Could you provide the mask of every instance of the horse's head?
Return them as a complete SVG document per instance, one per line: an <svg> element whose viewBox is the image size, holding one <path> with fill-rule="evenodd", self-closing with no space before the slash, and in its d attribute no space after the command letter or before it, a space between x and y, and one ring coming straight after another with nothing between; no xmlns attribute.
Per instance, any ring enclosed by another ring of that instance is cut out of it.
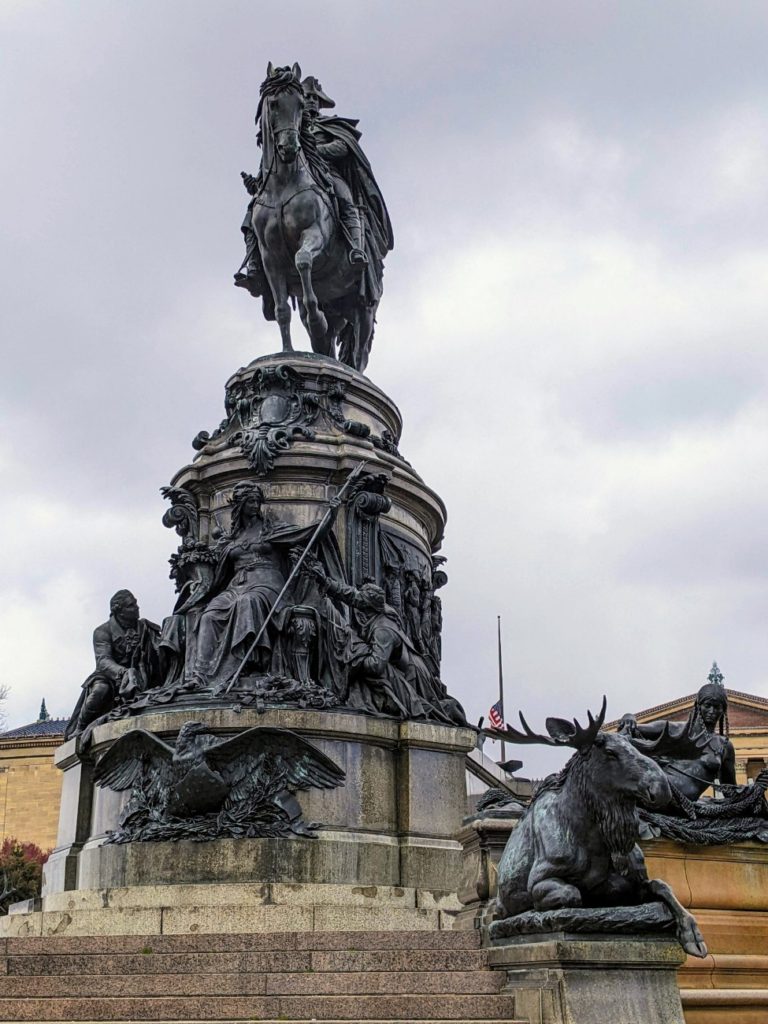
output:
<svg viewBox="0 0 768 1024"><path fill-rule="evenodd" d="M296 63L291 67L273 68L271 61L267 69L267 76L260 89L260 99L257 119L260 123L263 140L270 140L281 161L289 164L295 162L301 147L301 138L300 133L304 104L304 95L301 83L301 69Z"/></svg>

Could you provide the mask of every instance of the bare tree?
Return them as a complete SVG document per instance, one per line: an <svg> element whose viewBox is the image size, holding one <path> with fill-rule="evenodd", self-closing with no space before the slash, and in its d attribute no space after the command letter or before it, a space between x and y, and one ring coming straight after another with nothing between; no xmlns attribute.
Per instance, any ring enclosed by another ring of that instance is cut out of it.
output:
<svg viewBox="0 0 768 1024"><path fill-rule="evenodd" d="M2 870L2 892L0 892L0 915L4 915L8 913L8 908L14 897L17 893L17 889L11 885L6 871Z"/></svg>
<svg viewBox="0 0 768 1024"><path fill-rule="evenodd" d="M2 730L5 726L7 718L7 714L5 708L5 704L11 689L7 684L0 684L0 730Z"/></svg>

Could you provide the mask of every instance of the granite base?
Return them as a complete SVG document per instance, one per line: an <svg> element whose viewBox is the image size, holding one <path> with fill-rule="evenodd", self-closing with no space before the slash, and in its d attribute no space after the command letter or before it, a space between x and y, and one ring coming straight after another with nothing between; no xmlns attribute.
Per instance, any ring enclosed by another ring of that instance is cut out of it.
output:
<svg viewBox="0 0 768 1024"><path fill-rule="evenodd" d="M506 992L515 996L515 1014L532 1024L685 1024L675 972L686 957L677 940L645 937L583 937L551 934L501 940L489 949L489 962L492 967L506 972Z"/></svg>

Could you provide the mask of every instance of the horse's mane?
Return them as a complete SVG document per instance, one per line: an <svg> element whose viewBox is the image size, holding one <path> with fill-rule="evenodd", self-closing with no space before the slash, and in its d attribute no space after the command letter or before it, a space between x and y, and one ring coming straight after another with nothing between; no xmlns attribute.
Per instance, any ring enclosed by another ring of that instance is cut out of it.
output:
<svg viewBox="0 0 768 1024"><path fill-rule="evenodd" d="M290 67L281 67L274 70L262 83L260 87L260 96L255 117L256 124L259 129L259 135L256 140L261 144L261 118L265 99L286 91L292 91L303 97L303 90L300 82Z"/></svg>
<svg viewBox="0 0 768 1024"><path fill-rule="evenodd" d="M289 66L275 69L260 85L260 96L255 117L257 128L257 144L262 147L262 118L264 101L283 92L294 92L303 98L304 93L301 83ZM302 118L299 131L301 147L311 173L317 184L333 196L333 187L328 165L318 151L317 144L308 118L305 114Z"/></svg>

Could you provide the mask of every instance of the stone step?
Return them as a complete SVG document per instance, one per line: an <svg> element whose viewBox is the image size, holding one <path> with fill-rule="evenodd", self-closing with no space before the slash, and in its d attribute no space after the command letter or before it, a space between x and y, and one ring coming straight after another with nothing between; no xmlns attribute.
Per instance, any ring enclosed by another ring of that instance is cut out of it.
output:
<svg viewBox="0 0 768 1024"><path fill-rule="evenodd" d="M263 906L341 906L440 909L458 911L463 907L454 893L400 886L367 885L337 885L325 883L210 883L195 884L136 885L128 887L91 890L70 890L48 894L42 899L12 905L10 914L39 911L51 912L96 911L107 909L144 909L170 907L198 907L205 906L241 908Z"/></svg>
<svg viewBox="0 0 768 1024"><path fill-rule="evenodd" d="M62 999L56 998L0 998L0 1020L47 1022L59 1020L74 1021L135 1021L184 1020L207 1021L224 1018L232 1021L268 1019L306 1021L342 1020L359 1022L385 1019L393 1021L486 1020L508 1021L514 1016L514 997L506 994L482 995L426 995L413 993L409 995L340 996L336 995L229 997L225 996L167 997L89 997Z"/></svg>
<svg viewBox="0 0 768 1024"><path fill-rule="evenodd" d="M66 934L87 936L189 934L233 932L272 933L288 929L305 931L390 930L437 930L450 928L453 913L438 909L385 906L288 905L238 906L203 906L197 907L109 908L97 910L38 912L0 917L0 935L4 937L52 936Z"/></svg>
<svg viewBox="0 0 768 1024"><path fill-rule="evenodd" d="M69 935L91 936L226 933L247 933L332 930L438 930L450 927L461 905L454 893L412 887L318 883L293 884L270 882L250 883L166 884L58 892L12 905L8 916L0 916L0 938Z"/></svg>
<svg viewBox="0 0 768 1024"><path fill-rule="evenodd" d="M400 972L468 971L486 969L488 963L486 951L453 949L347 950L323 950L198 953L136 954L73 954L43 953L35 955L15 955L7 957L5 973L10 976L29 975L68 975L91 976L149 974L191 974L317 972Z"/></svg>
<svg viewBox="0 0 768 1024"><path fill-rule="evenodd" d="M390 994L498 994L504 983L504 973L484 970L469 972L454 971L440 972L395 972L297 973L165 974L129 974L99 977L98 984L99 996L154 996L235 995ZM83 995L83 977L65 975L36 975L6 976L0 979L0 996L5 998L36 997L72 998Z"/></svg>
<svg viewBox="0 0 768 1024"><path fill-rule="evenodd" d="M463 1020L440 1018L434 1018L429 1024L500 1024L498 1018L475 1018ZM152 1021L152 1024L232 1024L232 1019L207 1019L204 1023L198 1018L184 1018L184 1019ZM422 1024L417 1019L395 1020L391 1018L372 1018L365 1024ZM306 1024L306 1020L280 1018L260 1019L259 1024ZM94 1020L54 1020L45 1024L102 1024L102 1022ZM326 1019L322 1024L351 1024L348 1019L337 1019ZM528 1021L505 1019L502 1024L529 1024ZM124 1019L120 1024L145 1024L136 1019ZM5 1021L4 1024L29 1024L29 1022L16 1019L11 1021Z"/></svg>
<svg viewBox="0 0 768 1024"><path fill-rule="evenodd" d="M380 949L409 950L416 949L471 950L480 948L480 932L429 931L378 931L370 930L362 931L244 933L172 935L48 936L0 939L0 957L7 955L54 953L121 953L238 952L309 950L375 950Z"/></svg>
<svg viewBox="0 0 768 1024"><path fill-rule="evenodd" d="M103 1021L192 1023L252 1020L300 1024L307 1021L390 1024L449 1021L453 1024L514 1020L514 997L501 991L505 976L488 968L488 951L480 947L479 936L470 932L366 931L308 933L111 936L50 936L0 940L0 1022L52 1022L85 1024Z"/></svg>

